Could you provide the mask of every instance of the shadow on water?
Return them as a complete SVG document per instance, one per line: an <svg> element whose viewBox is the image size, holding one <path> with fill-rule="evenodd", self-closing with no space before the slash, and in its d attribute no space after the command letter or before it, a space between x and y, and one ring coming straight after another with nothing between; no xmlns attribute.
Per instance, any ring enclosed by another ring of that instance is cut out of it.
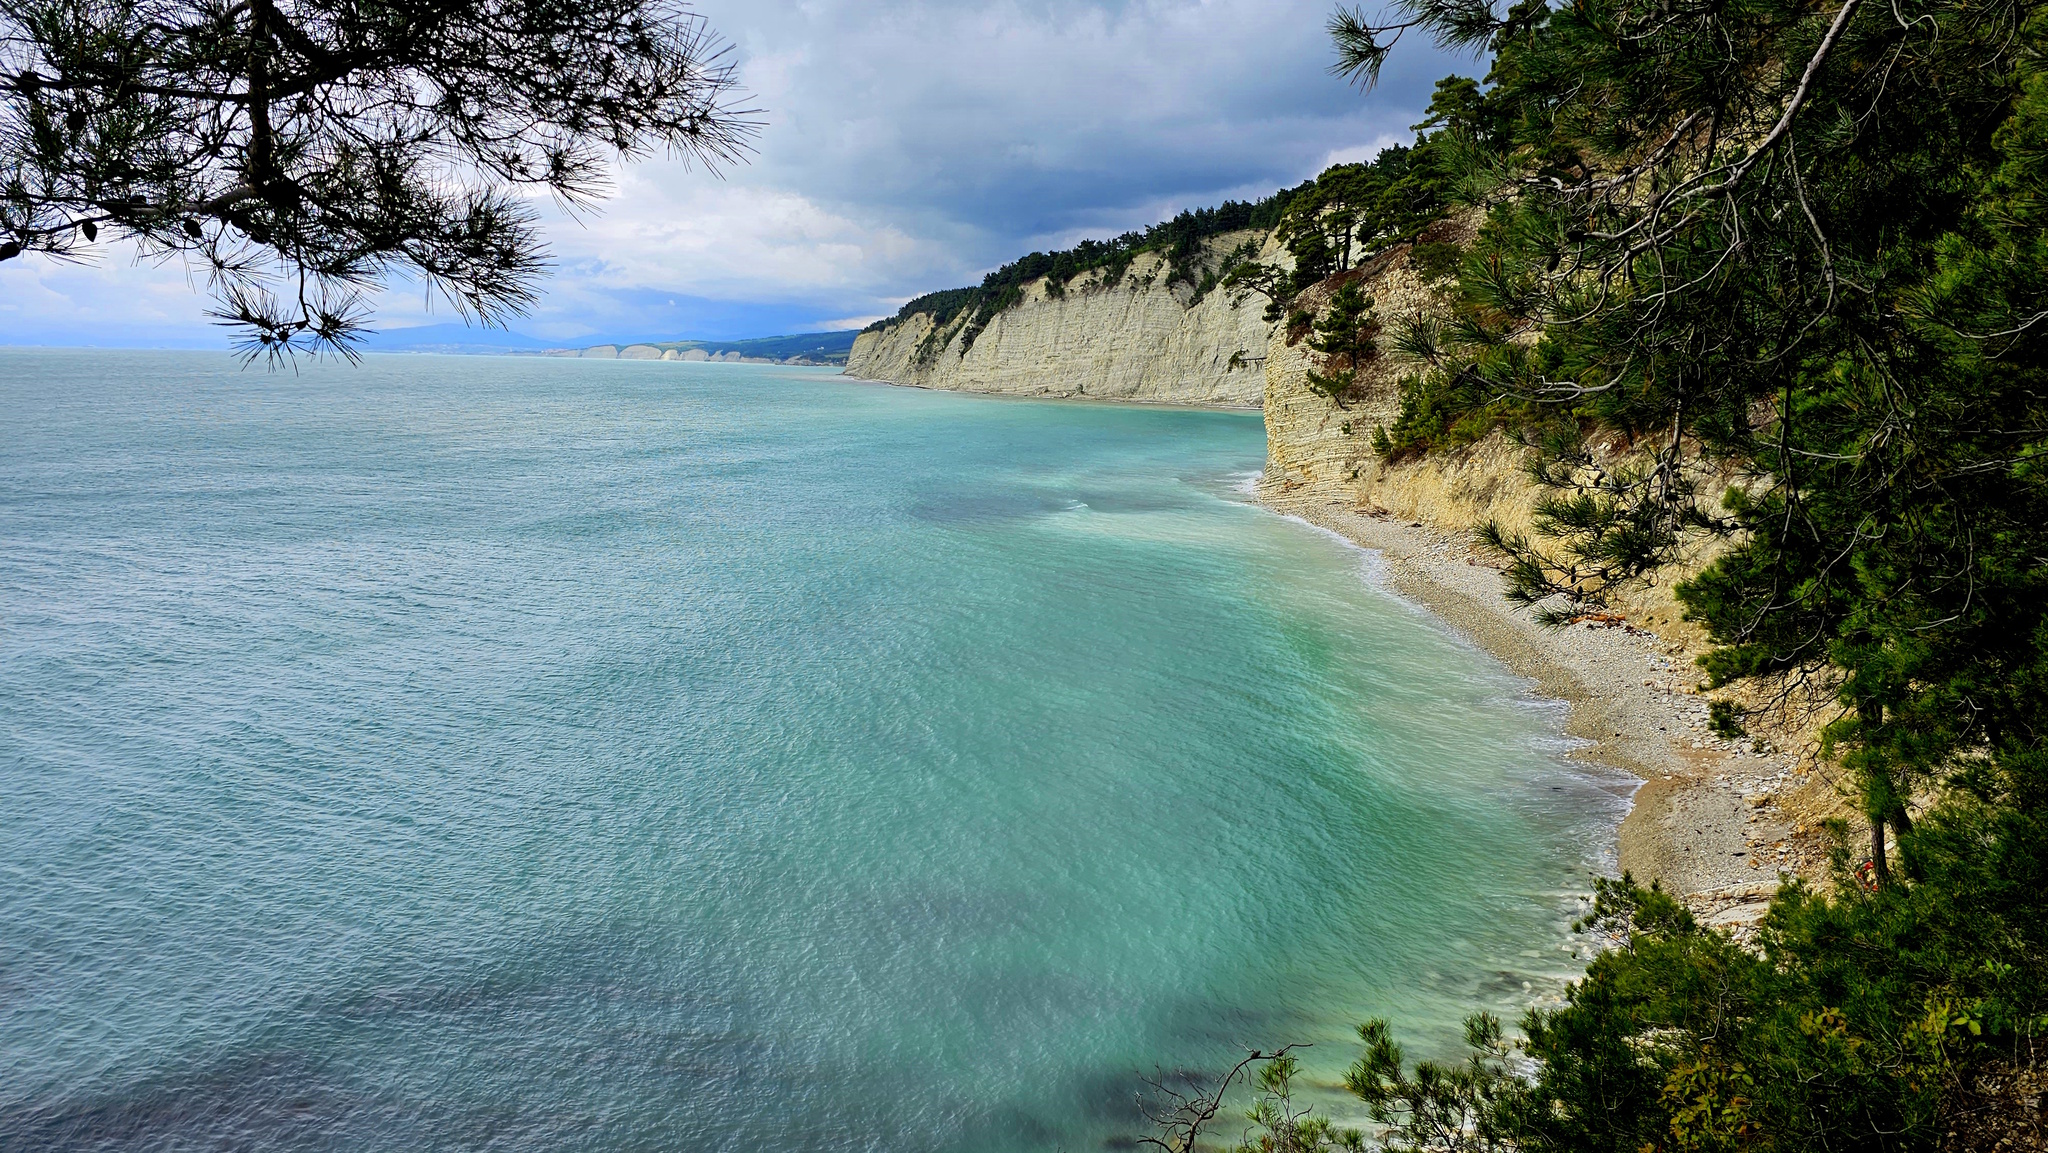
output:
<svg viewBox="0 0 2048 1153"><path fill-rule="evenodd" d="M1054 1116L1025 1103L1039 1096L994 1078L974 1101L951 1097L908 1117L894 1110L920 1072L915 1063L830 1057L796 1040L766 1036L749 1023L768 1014L741 994L711 954L642 949L624 933L605 932L505 952L520 959L516 968L466 961L391 976L297 1004L212 1059L0 1103L0 1149L30 1153L205 1149L348 1150L884 1148L910 1153L1104 1147L1146 1130L1135 1103L1152 1078L1193 1086L1215 1076L1242 1047L1299 1028L1305 1022L1195 997L1184 998L1159 1025L1163 1051L1205 1056L1168 1071L1108 1065L1066 1076L1056 1097L1072 1110ZM1102 991L1057 974L1037 974L959 990L970 1011L990 1022L997 1036L1019 1021L1101 1005ZM538 1050L529 1043L536 1032L559 1042ZM456 1068L444 1062L450 1050L470 1054ZM974 919L987 913L970 907L946 913Z"/></svg>
<svg viewBox="0 0 2048 1153"><path fill-rule="evenodd" d="M85 1153L199 1149L300 1150L643 1150L886 1149L917 1153L1053 1148L1067 1138L1069 1117L1034 1114L1001 1078L980 1088L994 1099L943 1096L908 1114L900 1103L930 1090L916 1061L834 1056L799 1037L771 1036L754 1026L774 1012L746 999L714 953L644 949L622 930L506 950L518 967L469 962L396 974L292 1006L208 1058L0 1098L0 1150L17 1153ZM1049 1004L1071 1013L1092 998L1071 979L1045 976L974 987L970 1007L998 1023L1041 1014Z"/></svg>
<svg viewBox="0 0 2048 1153"><path fill-rule="evenodd" d="M1139 1149L1139 1136L1157 1135L1155 1126L1147 1118L1141 1102L1157 1108L1164 1104L1162 1086L1190 1096L1206 1091L1252 1048L1270 1049L1308 1035L1314 1022L1304 1014L1277 1010L1253 1009L1200 997L1181 997L1170 1007L1161 1027L1157 1051L1203 1055L1193 1063L1164 1067L1102 1066L1070 1076L1064 1097L1072 1103L1076 1117L1098 1136L1101 1149Z"/></svg>
<svg viewBox="0 0 2048 1153"><path fill-rule="evenodd" d="M203 1069L156 1078L104 1092L12 1103L0 1111L0 1148L28 1153L45 1151L210 1148L339 1148L354 1141L374 1103L349 1091L306 1055L282 1053L242 1055ZM385 1117L380 1129L399 1119Z"/></svg>
<svg viewBox="0 0 2048 1153"><path fill-rule="evenodd" d="M1239 1054L1250 1047L1269 1048L1306 1038L1317 1022L1305 1012L1269 1006L1257 1008L1200 997L1180 997L1169 1004L1162 1015L1162 1042L1171 1051L1195 1051Z"/></svg>
<svg viewBox="0 0 2048 1153"><path fill-rule="evenodd" d="M1074 503L1071 498L1049 493L1008 491L996 493L964 493L933 495L916 500L909 508L910 515L919 521L943 525L992 523L1032 518L1069 510Z"/></svg>
<svg viewBox="0 0 2048 1153"><path fill-rule="evenodd" d="M113 1075L86 1086L66 1085L0 1103L0 1150L41 1152L101 1150L261 1149L265 1150L663 1148L689 1133L618 1133L602 1140L622 1095L657 1102L764 1099L803 1091L786 1056L739 1024L740 1011L708 981L705 995L679 995L656 967L626 953L617 937L592 938L526 950L517 971L463 963L307 997L208 1060L156 1068L124 1081ZM540 1051L529 1043L536 1022L558 1027L558 1043ZM446 1064L449 1049L469 1054L457 1069ZM710 1139L689 1147L718 1148Z"/></svg>

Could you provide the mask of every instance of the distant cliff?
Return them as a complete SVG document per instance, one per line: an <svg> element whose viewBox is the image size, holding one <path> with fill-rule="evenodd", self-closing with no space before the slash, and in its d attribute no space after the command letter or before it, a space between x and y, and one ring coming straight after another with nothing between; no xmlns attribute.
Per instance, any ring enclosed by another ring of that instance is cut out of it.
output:
<svg viewBox="0 0 2048 1153"><path fill-rule="evenodd" d="M854 334L849 331L807 333L724 342L698 340L624 344L601 344L587 347L549 350L543 355L597 359L655 360L695 362L711 361L821 366L845 365Z"/></svg>
<svg viewBox="0 0 2048 1153"><path fill-rule="evenodd" d="M1234 305L1228 292L1216 287L1197 298L1198 284L1171 280L1162 254L1140 253L1112 284L1096 271L1063 280L1047 276L1021 286L1019 302L995 314L978 333L966 311L940 321L933 312L914 312L859 335L848 358L847 375L919 387L1028 396L1076 397L1257 408L1267 389L1262 369L1270 326L1261 317L1266 300L1258 295ZM1262 230L1219 234L1204 241L1200 261L1211 273L1248 244L1270 259L1273 243Z"/></svg>

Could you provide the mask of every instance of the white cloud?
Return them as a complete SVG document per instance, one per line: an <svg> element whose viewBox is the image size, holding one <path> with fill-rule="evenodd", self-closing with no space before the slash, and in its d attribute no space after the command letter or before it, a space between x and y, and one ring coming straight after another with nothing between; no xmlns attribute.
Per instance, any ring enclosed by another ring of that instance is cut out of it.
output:
<svg viewBox="0 0 2048 1153"><path fill-rule="evenodd" d="M907 0L699 0L698 9L735 44L743 79L769 114L758 157L720 179L671 159L637 164L620 172L615 196L578 222L539 199L558 264L535 317L514 327L547 340L660 332L706 323L708 304L737 301L755 310L718 321L732 331L886 312L911 295L975 281L983 271L1024 252L1143 226L1188 207L1262 196L1342 160L1366 159L1387 143L1407 140L1437 76L1473 66L1408 43L1393 57L1378 91L1365 96L1328 74L1327 0ZM131 267L117 256L96 270L27 270L26 260L0 266L0 339L22 341L40 325L178 332L216 344L225 338L203 316L208 301L174 271ZM450 309L403 285L379 299L382 326L451 320Z"/></svg>
<svg viewBox="0 0 2048 1153"><path fill-rule="evenodd" d="M809 299L851 293L864 297L898 281L949 269L950 250L935 239L914 237L890 223L859 221L791 190L693 178L673 162L655 162L623 171L617 196L598 214L574 220L553 213L546 232L560 264L559 275L610 288L667 286L693 295L765 299Z"/></svg>
<svg viewBox="0 0 2048 1153"><path fill-rule="evenodd" d="M1319 165L1319 169L1341 164L1358 163L1373 160L1382 150L1395 145L1408 143L1413 139L1412 135L1402 135L1384 134L1365 144L1335 149L1324 155Z"/></svg>
<svg viewBox="0 0 2048 1153"><path fill-rule="evenodd" d="M84 262L59 261L35 253L0 263L0 341L18 344L126 344L140 341L217 341L221 331L206 314L210 301L201 291L203 278L188 271L181 262L139 261L131 245L109 245Z"/></svg>

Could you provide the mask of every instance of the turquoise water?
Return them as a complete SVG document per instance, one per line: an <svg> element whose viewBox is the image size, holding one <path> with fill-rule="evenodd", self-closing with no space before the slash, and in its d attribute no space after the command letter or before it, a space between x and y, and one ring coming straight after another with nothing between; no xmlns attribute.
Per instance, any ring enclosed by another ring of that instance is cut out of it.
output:
<svg viewBox="0 0 2048 1153"><path fill-rule="evenodd" d="M818 370L526 359L388 358L267 377L212 355L0 351L0 1148L43 1149L626 1150L1087 1150L1128 1135L1141 1072L1216 1068L1239 1045L1303 1041L1322 1081L1349 1060L1348 1023L1385 1013L1424 1049L1447 1044L1472 1006L1515 1012L1574 972L1565 929L1623 806L1617 787L1564 761L1557 714L1478 652L1369 582L1365 554L1243 502L1264 447L1257 415L995 400L850 383Z"/></svg>

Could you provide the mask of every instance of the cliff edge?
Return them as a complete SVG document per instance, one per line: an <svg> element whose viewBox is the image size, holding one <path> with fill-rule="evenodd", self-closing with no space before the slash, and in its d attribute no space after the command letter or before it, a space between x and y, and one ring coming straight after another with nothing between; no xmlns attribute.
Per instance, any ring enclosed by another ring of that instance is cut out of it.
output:
<svg viewBox="0 0 2048 1153"><path fill-rule="evenodd" d="M964 313L941 324L932 313L917 312L858 335L849 357L846 375L910 386L1019 396L1068 397L1249 408L1260 408L1268 388L1261 367L1271 328L1262 318L1263 297L1236 302L1220 287L1201 296L1187 283L1167 283L1165 259L1154 252L1136 256L1123 278L1105 286L1093 272L1056 283L1045 277L1023 285L1021 302L994 315L982 330L974 334ZM1262 244L1261 259L1272 259L1275 247L1269 235L1239 231L1214 237L1205 243L1205 263L1217 266L1248 241Z"/></svg>
<svg viewBox="0 0 2048 1153"><path fill-rule="evenodd" d="M1541 494L1526 473L1527 449L1499 433L1458 449L1402 460L1383 460L1373 449L1373 431L1398 417L1401 375L1419 366L1391 352L1373 361L1341 403L1308 387L1311 350L1281 329L1272 334L1264 365L1268 460L1261 501L1381 552L1391 585L1427 606L1551 696L1572 703L1569 733L1587 742L1583 755L1644 779L1621 833L1618 864L1641 880L1659 880L1711 924L1745 933L1761 913L1782 877L1825 878L1827 849L1821 822L1843 813L1841 794L1818 750L1814 720L1790 704L1753 697L1752 738L1727 740L1714 732L1695 659L1710 643L1673 597L1673 585L1711 558L1705 549L1617 600L1612 610L1559 629L1542 628L1504 599L1499 559L1477 546L1473 529L1487 520L1530 533ZM1413 267L1403 245L1351 273L1389 324L1443 307L1436 291ZM1297 303L1313 313L1328 301L1336 280L1305 292ZM1471 222L1450 220L1429 239L1468 241Z"/></svg>

